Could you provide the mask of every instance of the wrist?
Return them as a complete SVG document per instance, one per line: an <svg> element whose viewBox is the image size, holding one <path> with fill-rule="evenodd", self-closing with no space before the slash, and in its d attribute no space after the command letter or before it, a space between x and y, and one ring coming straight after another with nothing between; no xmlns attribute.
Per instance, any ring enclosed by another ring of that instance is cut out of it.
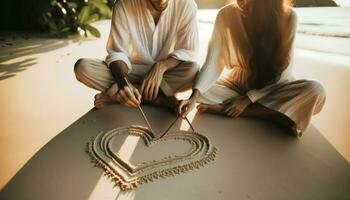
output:
<svg viewBox="0 0 350 200"><path fill-rule="evenodd" d="M157 72L158 73L164 74L166 72L166 68L165 68L163 63L160 61L158 62L157 62L153 65L152 70Z"/></svg>
<svg viewBox="0 0 350 200"><path fill-rule="evenodd" d="M245 100L248 105L252 103L252 102L248 96L245 96Z"/></svg>
<svg viewBox="0 0 350 200"><path fill-rule="evenodd" d="M123 79L125 78L121 78L117 80L116 80L119 90L124 88L127 84L125 80Z"/></svg>
<svg viewBox="0 0 350 200"><path fill-rule="evenodd" d="M153 66L155 67L157 71L161 72L163 74L168 70L165 63L163 62L165 61L160 61L156 63L157 64Z"/></svg>
<svg viewBox="0 0 350 200"><path fill-rule="evenodd" d="M191 99L195 99L194 100L198 99L201 94L199 90L198 89L194 89L191 96Z"/></svg>
<svg viewBox="0 0 350 200"><path fill-rule="evenodd" d="M182 61L177 59L173 57L168 57L167 59L161 60L157 62L159 66L163 71L164 72L165 72L175 67L181 63Z"/></svg>
<svg viewBox="0 0 350 200"><path fill-rule="evenodd" d="M109 67L112 74L117 84L119 89L124 88L126 84L125 79L128 75L128 69L126 64L122 61L118 60L111 63Z"/></svg>

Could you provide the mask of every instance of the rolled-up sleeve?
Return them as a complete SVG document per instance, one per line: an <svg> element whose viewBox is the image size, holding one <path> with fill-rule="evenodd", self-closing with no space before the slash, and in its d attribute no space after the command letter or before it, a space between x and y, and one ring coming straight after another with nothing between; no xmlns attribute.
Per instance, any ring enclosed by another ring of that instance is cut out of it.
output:
<svg viewBox="0 0 350 200"><path fill-rule="evenodd" d="M126 17L126 12L121 0L121 2L116 3L113 10L113 14L111 24L111 28L108 40L106 49L107 49L108 54L105 60L106 63L109 67L111 63L119 60L124 62L127 65L129 74L132 70L132 66L129 57L129 53L128 51L130 32L129 33L128 21Z"/></svg>
<svg viewBox="0 0 350 200"><path fill-rule="evenodd" d="M181 24L180 24L178 33L177 34L177 40L175 45L174 50L170 55L170 57L174 57L178 60L185 61L197 62L197 57L199 45L198 27L197 22L197 7L193 0L189 0L186 4L184 11L183 9L183 14L180 16L184 16L184 20L180 20Z"/></svg>

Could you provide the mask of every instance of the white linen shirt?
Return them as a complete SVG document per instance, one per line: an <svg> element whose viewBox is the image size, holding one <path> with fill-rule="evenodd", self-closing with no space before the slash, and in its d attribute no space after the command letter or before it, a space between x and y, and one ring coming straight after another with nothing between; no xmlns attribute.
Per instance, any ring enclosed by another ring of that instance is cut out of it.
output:
<svg viewBox="0 0 350 200"><path fill-rule="evenodd" d="M136 67L145 67L149 68L158 61L173 57L179 60L196 62L199 42L197 20L196 14L197 12L197 6L194 0L169 0L167 8L161 14L159 21L156 25L152 16L148 9L146 0L119 0L114 7L110 33L107 44L107 49L108 55L105 61L108 66L115 61L122 60L128 67L129 74Z"/></svg>

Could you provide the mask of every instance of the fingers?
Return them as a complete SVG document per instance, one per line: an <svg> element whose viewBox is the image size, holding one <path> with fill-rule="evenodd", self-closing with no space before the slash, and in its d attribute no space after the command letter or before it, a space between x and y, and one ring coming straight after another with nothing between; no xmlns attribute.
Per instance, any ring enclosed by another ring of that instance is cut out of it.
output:
<svg viewBox="0 0 350 200"><path fill-rule="evenodd" d="M154 91L153 94L153 98L152 99L153 101L157 98L159 90L159 86L155 85Z"/></svg>
<svg viewBox="0 0 350 200"><path fill-rule="evenodd" d="M117 102L120 102L118 103L122 104L122 100L120 95L119 92L116 94L116 98Z"/></svg>
<svg viewBox="0 0 350 200"><path fill-rule="evenodd" d="M237 104L234 102L230 101L226 101L226 104L223 110L223 111L227 116L234 117L238 117L241 112L237 107Z"/></svg>
<svg viewBox="0 0 350 200"><path fill-rule="evenodd" d="M144 90L146 83L147 82L143 81L142 82L140 90L140 94L143 95L144 91Z"/></svg>
<svg viewBox="0 0 350 200"><path fill-rule="evenodd" d="M119 92L117 94L117 100L123 105L129 107L136 107L138 106L138 102L132 93L131 92L129 88L125 87L124 89L119 90ZM132 97L134 98L132 101ZM135 101L135 99L136 100L136 104Z"/></svg>
<svg viewBox="0 0 350 200"><path fill-rule="evenodd" d="M225 105L225 106L223 110L224 113L228 113L232 111L235 107L234 107L229 104Z"/></svg>
<svg viewBox="0 0 350 200"><path fill-rule="evenodd" d="M237 111L238 112L234 113L234 117L239 117L242 112L241 110L237 110Z"/></svg>
<svg viewBox="0 0 350 200"><path fill-rule="evenodd" d="M239 116L242 112L242 111L236 108L232 108L234 109L231 109L227 112L226 113L228 116L233 117L239 117Z"/></svg>
<svg viewBox="0 0 350 200"><path fill-rule="evenodd" d="M150 82L148 87L149 87L147 98L150 102L151 101L153 100L154 87L154 83Z"/></svg>
<svg viewBox="0 0 350 200"><path fill-rule="evenodd" d="M178 107L178 114L182 115L183 113L183 109L184 109L186 105L186 101L182 100L184 101L181 101Z"/></svg>
<svg viewBox="0 0 350 200"><path fill-rule="evenodd" d="M224 107L222 111L224 111L222 112L228 116L233 117L237 114L237 112L238 110L235 104L231 103L227 103Z"/></svg>
<svg viewBox="0 0 350 200"><path fill-rule="evenodd" d="M185 112L180 116L183 118L184 118L189 114L190 110L191 109L186 108Z"/></svg>
<svg viewBox="0 0 350 200"><path fill-rule="evenodd" d="M191 100L185 100L181 101L178 108L178 113L182 116L180 117L185 118L191 111L194 106L194 102L191 102Z"/></svg>
<svg viewBox="0 0 350 200"><path fill-rule="evenodd" d="M147 80L144 80L141 86L141 94L145 99L149 101L153 101L157 98L159 90L159 86L156 82Z"/></svg>
<svg viewBox="0 0 350 200"><path fill-rule="evenodd" d="M139 105L139 101L136 98L134 94L133 89L129 88L127 85L125 88L124 86L124 90L127 97L130 102L130 104L136 107Z"/></svg>
<svg viewBox="0 0 350 200"><path fill-rule="evenodd" d="M234 117L235 114L237 110L236 109L232 109L227 112L226 113L227 116Z"/></svg>
<svg viewBox="0 0 350 200"><path fill-rule="evenodd" d="M191 105L187 104L185 108L184 106L183 112L181 116L183 118L185 118L191 111L192 110Z"/></svg>
<svg viewBox="0 0 350 200"><path fill-rule="evenodd" d="M141 103L142 97L142 96L139 91L135 88L134 87L134 91L133 91L135 95L139 102L140 103Z"/></svg>
<svg viewBox="0 0 350 200"><path fill-rule="evenodd" d="M116 98L118 102L122 105L125 105L126 107L125 103L126 105L126 102L124 98L122 96L122 92L120 91L116 94Z"/></svg>
<svg viewBox="0 0 350 200"><path fill-rule="evenodd" d="M124 90L120 90L117 95L117 99L118 98L120 99L120 103L125 106L130 107L132 107L132 104L131 106L129 102L128 102L129 100L126 95Z"/></svg>
<svg viewBox="0 0 350 200"><path fill-rule="evenodd" d="M159 90L159 86L157 86L157 84L153 82L151 82L148 87L149 88L148 93L148 94L145 92L144 96L148 99L146 100L153 101L157 98Z"/></svg>
<svg viewBox="0 0 350 200"><path fill-rule="evenodd" d="M237 109L232 113L231 117L239 117L239 116L241 112L241 111Z"/></svg>
<svg viewBox="0 0 350 200"><path fill-rule="evenodd" d="M148 100L148 95L149 89L148 80L144 79L146 80L143 80L141 85L140 92L141 96L145 99Z"/></svg>
<svg viewBox="0 0 350 200"><path fill-rule="evenodd" d="M144 87L143 90L142 96L147 100L149 100L148 96L149 92L149 88L150 90L148 82L146 82Z"/></svg>
<svg viewBox="0 0 350 200"><path fill-rule="evenodd" d="M188 115L189 111L190 113L189 103L191 103L187 100L184 100L186 101L182 101L180 104L179 109L179 113L183 119L184 118Z"/></svg>

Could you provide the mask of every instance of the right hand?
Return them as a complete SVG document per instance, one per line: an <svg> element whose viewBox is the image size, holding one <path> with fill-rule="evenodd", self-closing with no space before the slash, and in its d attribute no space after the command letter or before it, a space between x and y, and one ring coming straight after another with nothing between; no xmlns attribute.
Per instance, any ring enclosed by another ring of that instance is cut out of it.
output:
<svg viewBox="0 0 350 200"><path fill-rule="evenodd" d="M118 93L116 95L117 100L119 101L121 105L129 107L133 107L135 108L139 106L141 102L141 95L138 90L138 89L134 87L130 87L127 85L126 84L123 88L119 89Z"/></svg>
<svg viewBox="0 0 350 200"><path fill-rule="evenodd" d="M178 114L181 115L182 118L185 118L188 114L189 112L193 110L197 101L197 99L200 94L198 90L194 90L194 91L189 99L180 101L178 108Z"/></svg>

